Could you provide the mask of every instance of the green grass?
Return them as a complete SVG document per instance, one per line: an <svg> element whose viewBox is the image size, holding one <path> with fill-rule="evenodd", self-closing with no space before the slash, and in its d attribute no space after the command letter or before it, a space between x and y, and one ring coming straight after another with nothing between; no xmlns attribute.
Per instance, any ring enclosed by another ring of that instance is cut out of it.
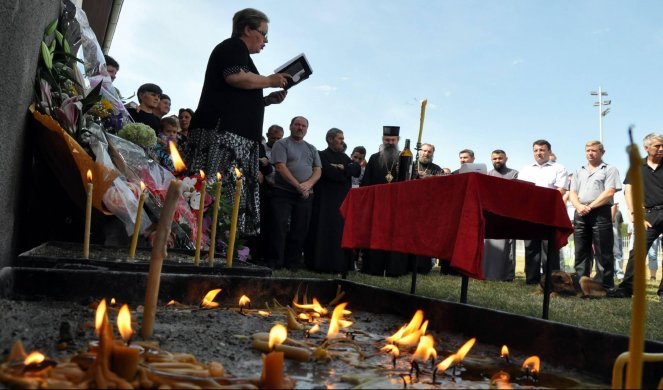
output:
<svg viewBox="0 0 663 390"><path fill-rule="evenodd" d="M630 333L631 311L631 299L585 299L573 297L552 296L550 301L549 320L594 330L625 335ZM541 319L543 296L538 287L524 284L524 275L517 274L516 280L512 283L473 280L469 280L467 303L473 305ZM452 302L459 302L461 278L457 276L440 275L436 267L429 275L418 275L416 291L417 295L435 298ZM656 295L658 282L648 281L647 290L647 306L646 339L663 340L663 304ZM411 276L407 275L395 278L366 275L358 272L351 272L348 276L348 280L393 290L409 293L411 285ZM295 272L275 270L273 276L282 277L311 278L332 279L340 276L311 272L302 270Z"/></svg>

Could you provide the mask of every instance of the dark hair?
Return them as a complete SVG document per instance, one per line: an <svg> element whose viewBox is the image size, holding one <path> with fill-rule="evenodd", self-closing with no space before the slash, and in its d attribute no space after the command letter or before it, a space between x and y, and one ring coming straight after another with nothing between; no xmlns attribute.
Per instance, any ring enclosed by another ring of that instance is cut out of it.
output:
<svg viewBox="0 0 663 390"><path fill-rule="evenodd" d="M539 140L534 141L532 146L539 145L537 146L542 146L544 145L548 147L548 150L552 150L551 145L548 141L543 139L539 139Z"/></svg>
<svg viewBox="0 0 663 390"><path fill-rule="evenodd" d="M184 112L188 112L191 116L192 118L194 115L194 111L192 109L188 108L180 108L178 118L181 118L182 113Z"/></svg>
<svg viewBox="0 0 663 390"><path fill-rule="evenodd" d="M108 55L104 55L105 61L107 66L112 66L116 68L118 71L120 68L120 66L118 62L112 57Z"/></svg>
<svg viewBox="0 0 663 390"><path fill-rule="evenodd" d="M263 21L269 23L268 17L262 12L258 10L251 8L247 8L237 12L233 17L233 26L232 37L241 37L246 26L250 27L252 29L257 30L260 26Z"/></svg>
<svg viewBox="0 0 663 390"><path fill-rule="evenodd" d="M269 133L274 130L279 131L283 133L284 131L283 127L279 126L281 125L273 124L268 128L267 133Z"/></svg>
<svg viewBox="0 0 663 390"><path fill-rule="evenodd" d="M145 92L157 93L160 97L163 91L162 90L158 85L150 83L146 83L146 84L141 85L138 89L137 93L138 101L141 102L141 94Z"/></svg>
<svg viewBox="0 0 663 390"><path fill-rule="evenodd" d="M504 150L500 149L497 149L493 151L492 150L491 154L502 154L506 155L506 152Z"/></svg>
<svg viewBox="0 0 663 390"><path fill-rule="evenodd" d="M163 117L160 122L160 127L162 131L165 124L169 125L174 126L179 130L180 129L179 122L177 119L172 116L166 116L168 117Z"/></svg>
<svg viewBox="0 0 663 390"><path fill-rule="evenodd" d="M343 131L337 128L331 128L326 134L326 141L328 142L333 139L339 134L343 134Z"/></svg>
<svg viewBox="0 0 663 390"><path fill-rule="evenodd" d="M160 100L161 99L173 100L166 94L161 94L160 96Z"/></svg>
<svg viewBox="0 0 663 390"><path fill-rule="evenodd" d="M290 126L292 126L295 120L299 118L301 118L305 120L306 120L307 124L308 127L309 123L308 119L302 116L296 116L294 117L293 117L290 123Z"/></svg>
<svg viewBox="0 0 663 390"><path fill-rule="evenodd" d="M469 154L472 158L473 157L475 156L473 151L469 149L464 149L459 152L459 155L465 153Z"/></svg>
<svg viewBox="0 0 663 390"><path fill-rule="evenodd" d="M362 146L358 146L354 148L351 154L353 154L357 152L365 156L366 155L366 151L365 147Z"/></svg>

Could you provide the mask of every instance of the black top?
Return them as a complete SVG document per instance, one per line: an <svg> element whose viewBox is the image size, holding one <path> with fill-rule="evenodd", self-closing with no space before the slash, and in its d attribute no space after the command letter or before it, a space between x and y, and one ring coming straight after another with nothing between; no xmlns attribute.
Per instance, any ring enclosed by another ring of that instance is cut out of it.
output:
<svg viewBox="0 0 663 390"><path fill-rule="evenodd" d="M147 125L154 129L157 136L160 129L160 119L156 116L151 113L149 113L142 111L137 112L135 108L127 108L128 112L132 118L136 123L142 123Z"/></svg>
<svg viewBox="0 0 663 390"><path fill-rule="evenodd" d="M647 208L663 205L663 162L658 165L656 169L652 169L647 163L647 159L645 157L641 166L641 171L643 179L644 191L644 206ZM629 176L627 174L623 184L631 184L629 181Z"/></svg>
<svg viewBox="0 0 663 390"><path fill-rule="evenodd" d="M205 78L198 106L191 121L190 129L215 129L219 123L219 130L226 131L257 141L261 140L265 104L262 89L242 89L233 87L226 82L225 77L237 73L241 70L258 74L259 73L252 60L246 44L240 38L229 38L215 47L210 56L205 74Z"/></svg>

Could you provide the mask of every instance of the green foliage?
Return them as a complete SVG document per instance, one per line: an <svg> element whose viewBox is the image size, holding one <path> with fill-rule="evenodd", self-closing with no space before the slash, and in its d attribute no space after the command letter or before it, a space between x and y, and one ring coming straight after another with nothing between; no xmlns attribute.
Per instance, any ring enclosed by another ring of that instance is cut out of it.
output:
<svg viewBox="0 0 663 390"><path fill-rule="evenodd" d="M157 139L155 132L151 127L142 123L129 123L122 128L118 133L118 136L129 141L134 143L144 148L150 148L156 145Z"/></svg>

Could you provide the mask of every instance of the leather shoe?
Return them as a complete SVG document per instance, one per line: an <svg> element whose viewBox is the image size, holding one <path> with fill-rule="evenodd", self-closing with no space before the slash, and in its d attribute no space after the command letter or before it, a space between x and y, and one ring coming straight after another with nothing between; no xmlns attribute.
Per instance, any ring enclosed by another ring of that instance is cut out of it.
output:
<svg viewBox="0 0 663 390"><path fill-rule="evenodd" d="M606 297L609 298L629 298L632 296L632 292L622 288L611 288L606 291Z"/></svg>

